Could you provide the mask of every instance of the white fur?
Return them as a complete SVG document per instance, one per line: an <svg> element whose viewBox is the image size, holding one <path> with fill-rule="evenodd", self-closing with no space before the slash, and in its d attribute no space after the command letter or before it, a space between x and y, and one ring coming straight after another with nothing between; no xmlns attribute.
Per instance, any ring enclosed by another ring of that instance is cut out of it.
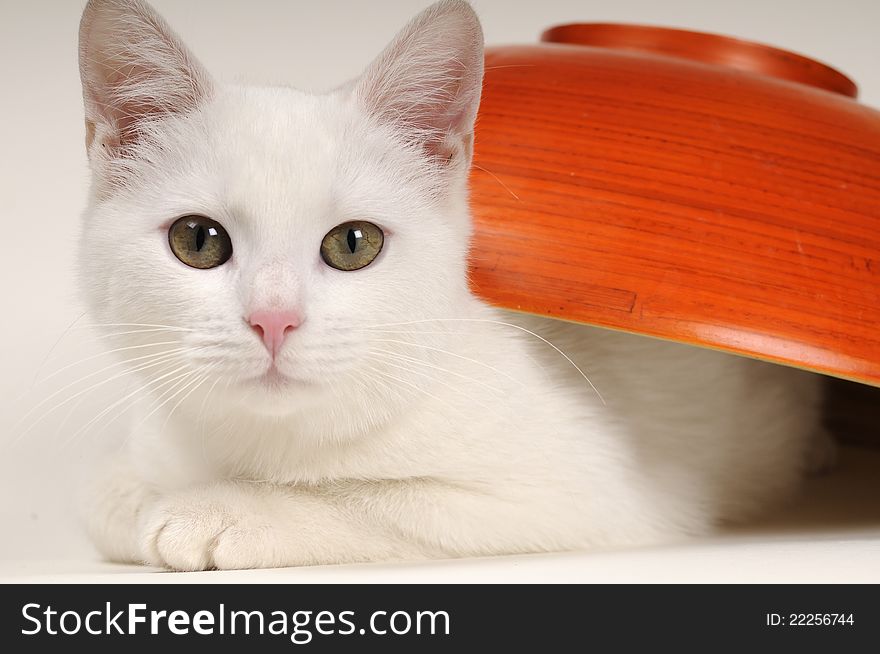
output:
<svg viewBox="0 0 880 654"><path fill-rule="evenodd" d="M309 95L286 88L240 88L213 83L152 10L137 0L91 0L83 18L81 53L94 183L82 238L81 278L95 321L138 333L117 337L118 346L162 343L132 353L170 353L139 373L146 388L167 403L122 435L131 446L97 478L87 520L98 549L113 560L145 561L177 569L236 568L543 551L649 543L706 531L725 520L743 518L791 493L806 463L809 435L816 430L817 385L809 375L741 358L586 327L501 313L476 300L468 291L466 255L470 229L465 185L482 69L482 37L476 17L464 1L444 0L417 17L360 79L327 95ZM227 227L235 247L231 261L213 270L196 270L182 265L169 250L166 230L175 217L195 213L210 216ZM318 252L322 238L333 226L351 219L369 219L386 230L387 242L378 260L358 272L341 272L324 265ZM300 307L306 320L288 339L277 365L292 381L276 389L252 380L268 368L271 357L243 318L258 307ZM607 405L564 358L513 323L541 332L586 371Z"/></svg>

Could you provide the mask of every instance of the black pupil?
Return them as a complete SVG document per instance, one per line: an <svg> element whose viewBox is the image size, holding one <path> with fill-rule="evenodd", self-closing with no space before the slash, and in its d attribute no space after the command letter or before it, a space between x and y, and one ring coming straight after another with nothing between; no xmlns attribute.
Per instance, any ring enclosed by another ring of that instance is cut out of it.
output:
<svg viewBox="0 0 880 654"><path fill-rule="evenodd" d="M205 244L206 238L206 229L202 226L198 226L196 230L196 250L200 252Z"/></svg>
<svg viewBox="0 0 880 654"><path fill-rule="evenodd" d="M353 229L349 229L347 236L347 243L351 253L353 254L357 248L358 236Z"/></svg>

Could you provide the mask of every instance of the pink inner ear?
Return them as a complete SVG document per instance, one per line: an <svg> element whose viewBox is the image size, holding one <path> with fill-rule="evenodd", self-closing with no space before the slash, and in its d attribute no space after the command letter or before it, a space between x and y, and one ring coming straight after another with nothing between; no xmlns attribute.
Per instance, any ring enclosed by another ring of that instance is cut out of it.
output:
<svg viewBox="0 0 880 654"><path fill-rule="evenodd" d="M168 111L163 107L141 102L129 102L119 106L115 123L115 131L116 137L112 143L108 143L109 146L127 146L137 142L140 138L138 127L142 121L153 117L157 118Z"/></svg>
<svg viewBox="0 0 880 654"><path fill-rule="evenodd" d="M100 135L102 147L116 148L134 143L139 138L138 125L143 120L191 110L211 94L211 86L208 76L158 14L140 0L128 0L123 3L92 0L85 9L80 29L80 67L87 113L87 142L94 145L96 135Z"/></svg>
<svg viewBox="0 0 880 654"><path fill-rule="evenodd" d="M85 137L86 149L90 150L95 139L96 133L96 126L95 122L87 119L85 122L85 128L86 132Z"/></svg>
<svg viewBox="0 0 880 654"><path fill-rule="evenodd" d="M435 156L445 164L451 164L457 153L462 152L469 156L473 118L468 114L468 108L464 107L445 119L442 123L447 125L446 132L437 132L437 138L428 139L425 144L425 149L430 155Z"/></svg>
<svg viewBox="0 0 880 654"><path fill-rule="evenodd" d="M472 132L480 97L483 68L483 47L482 32L476 15L466 2L436 4L426 10L412 21L371 65L356 85L356 95L368 111L380 121L397 126L422 143L431 154L445 160L462 148L462 139Z"/></svg>

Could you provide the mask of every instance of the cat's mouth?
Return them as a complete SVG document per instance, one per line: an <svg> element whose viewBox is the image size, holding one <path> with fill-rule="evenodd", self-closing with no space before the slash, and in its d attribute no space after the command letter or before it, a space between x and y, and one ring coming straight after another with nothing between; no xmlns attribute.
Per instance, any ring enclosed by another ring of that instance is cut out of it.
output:
<svg viewBox="0 0 880 654"><path fill-rule="evenodd" d="M261 374L247 379L246 382L250 384L255 385L263 389L277 392L299 386L307 385L306 381L292 377L283 373L273 364Z"/></svg>

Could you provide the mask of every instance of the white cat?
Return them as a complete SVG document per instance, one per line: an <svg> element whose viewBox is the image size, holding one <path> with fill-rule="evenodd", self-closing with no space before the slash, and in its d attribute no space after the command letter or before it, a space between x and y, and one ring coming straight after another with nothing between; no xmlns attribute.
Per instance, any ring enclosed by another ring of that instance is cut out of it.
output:
<svg viewBox="0 0 880 654"><path fill-rule="evenodd" d="M816 380L810 375L733 356L585 327L500 313L470 295L466 277L470 226L466 185L482 77L483 45L479 21L466 1L442 0L412 21L358 80L325 95L311 95L287 88L252 88L217 84L149 7L138 0L90 0L82 18L80 53L93 188L81 242L81 279L93 318L115 337L157 402L119 440L129 447L97 480L87 518L91 535L105 557L187 570L240 568L547 551L643 544L704 532L723 521L742 518L791 494L804 470L812 435L818 433ZM588 373L605 403L565 357L513 324L538 330Z"/></svg>

